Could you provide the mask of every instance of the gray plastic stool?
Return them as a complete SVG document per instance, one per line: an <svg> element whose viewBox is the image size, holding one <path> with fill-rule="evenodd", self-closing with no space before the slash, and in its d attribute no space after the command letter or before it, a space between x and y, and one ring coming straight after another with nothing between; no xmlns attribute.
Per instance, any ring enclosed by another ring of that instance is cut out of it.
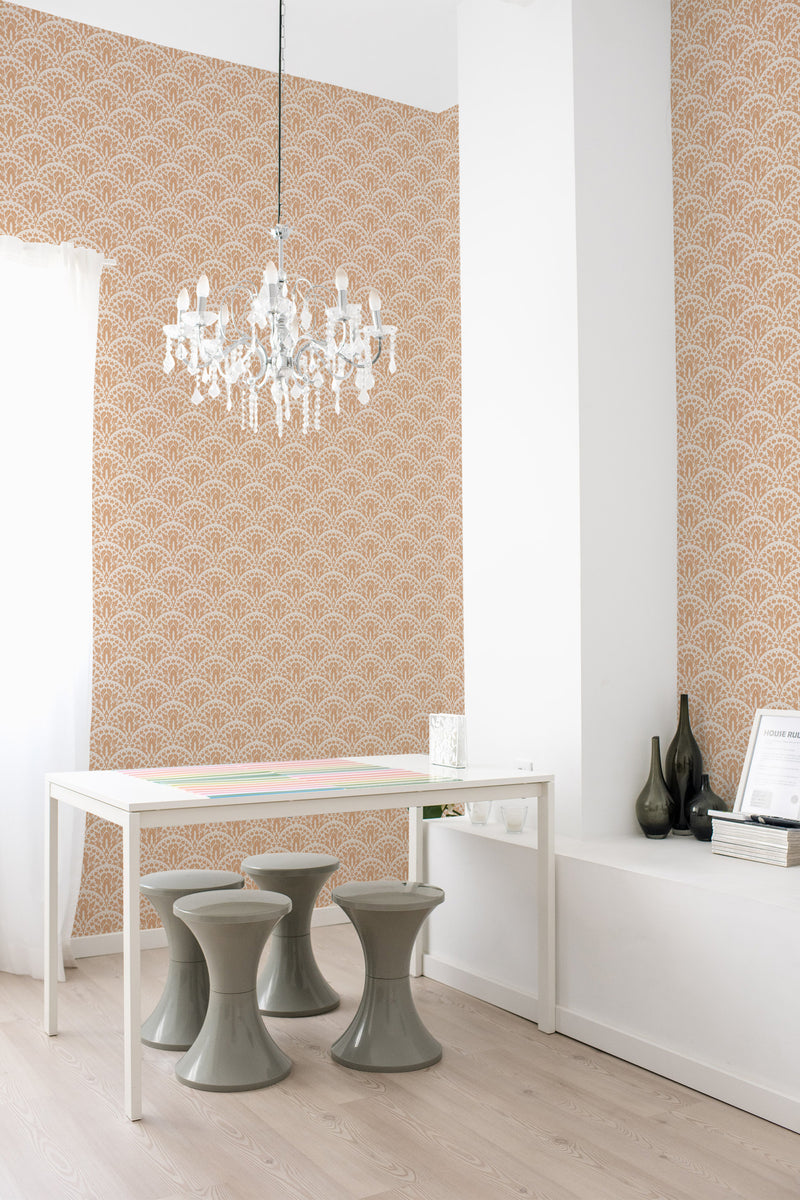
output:
<svg viewBox="0 0 800 1200"><path fill-rule="evenodd" d="M173 907L175 900L190 894L215 890L240 889L244 887L244 878L236 872L218 870L191 869L159 872L142 876L139 884L140 890L156 908L166 933L169 949L169 964L167 978L160 1000L141 1028L141 1041L147 1045L164 1050L187 1050L195 1040L205 1018L209 993L208 972L203 954L195 938L186 925L174 916Z"/></svg>
<svg viewBox="0 0 800 1200"><path fill-rule="evenodd" d="M189 1087L212 1091L240 1091L266 1087L288 1076L292 1062L267 1033L259 1013L256 995L256 975L262 948L275 925L291 908L291 900L277 893L248 891L200 893L175 901L174 912L191 929L206 956L210 981L210 995L205 1021L193 1045L175 1066L177 1078Z"/></svg>
<svg viewBox="0 0 800 1200"><path fill-rule="evenodd" d="M279 1017L300 1017L320 1014L336 1009L341 999L324 978L314 957L310 933L312 910L322 886L339 867L339 860L331 855L308 853L275 853L252 856L243 861L241 869L254 880L259 888L288 895L292 902L291 913L280 922L270 943L267 961L258 980L257 990L260 1012Z"/></svg>
<svg viewBox="0 0 800 1200"><path fill-rule="evenodd" d="M415 938L430 911L445 899L442 889L428 885L390 880L346 884L333 890L333 900L343 908L355 927L363 947L366 971L364 989L360 1004L352 1023L330 1050L335 1062L357 1070L381 1072L413 1071L439 1062L443 1049L422 1023L412 998L409 975L410 958Z"/></svg>

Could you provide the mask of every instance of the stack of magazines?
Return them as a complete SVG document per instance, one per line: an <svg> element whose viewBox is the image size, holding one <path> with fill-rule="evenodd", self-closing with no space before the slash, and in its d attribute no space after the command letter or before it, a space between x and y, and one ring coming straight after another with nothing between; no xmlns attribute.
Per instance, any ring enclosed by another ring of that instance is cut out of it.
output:
<svg viewBox="0 0 800 1200"><path fill-rule="evenodd" d="M719 854L787 867L800 864L800 825L765 823L761 823L740 812L725 812L710 810L709 814L712 819L712 851Z"/></svg>

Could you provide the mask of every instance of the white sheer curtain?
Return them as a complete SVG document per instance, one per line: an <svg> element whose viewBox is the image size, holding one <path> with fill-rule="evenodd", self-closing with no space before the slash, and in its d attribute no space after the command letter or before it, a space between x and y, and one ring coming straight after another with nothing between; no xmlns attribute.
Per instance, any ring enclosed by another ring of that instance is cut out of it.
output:
<svg viewBox="0 0 800 1200"><path fill-rule="evenodd" d="M2 577L0 595L0 971L43 976L44 774L50 770L88 769L92 613L91 596L91 490L93 393L101 254L74 246L27 243L0 236L0 344L2 348L3 398L0 440L0 528L2 532ZM62 805L59 915L61 940L69 962L68 946L79 889L84 835L84 818Z"/></svg>

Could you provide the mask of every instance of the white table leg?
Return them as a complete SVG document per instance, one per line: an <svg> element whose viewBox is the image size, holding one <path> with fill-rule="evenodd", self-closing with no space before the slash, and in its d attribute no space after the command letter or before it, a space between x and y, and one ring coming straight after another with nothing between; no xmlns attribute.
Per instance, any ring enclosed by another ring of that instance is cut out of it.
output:
<svg viewBox="0 0 800 1200"><path fill-rule="evenodd" d="M50 795L50 784L45 784L45 859L44 882L44 1024L45 1032L50 1036L57 1035L58 920L58 800Z"/></svg>
<svg viewBox="0 0 800 1200"><path fill-rule="evenodd" d="M538 851L537 860L538 894L537 898L538 920L538 982L537 1023L540 1032L551 1033L555 1031L556 965L555 960L555 887L554 822L554 783L548 782L541 789L538 798Z"/></svg>
<svg viewBox="0 0 800 1200"><path fill-rule="evenodd" d="M423 807L410 807L409 812L409 852L408 881L424 882L423 841ZM415 942L411 955L410 972L411 976L418 977L422 975L422 964L425 932L423 928Z"/></svg>
<svg viewBox="0 0 800 1200"><path fill-rule="evenodd" d="M141 1053L140 1030L141 1021L140 958L140 916L139 893L140 863L140 818L138 813L129 813L123 827L123 965L124 987L124 1094L126 1115L132 1120L141 1119Z"/></svg>

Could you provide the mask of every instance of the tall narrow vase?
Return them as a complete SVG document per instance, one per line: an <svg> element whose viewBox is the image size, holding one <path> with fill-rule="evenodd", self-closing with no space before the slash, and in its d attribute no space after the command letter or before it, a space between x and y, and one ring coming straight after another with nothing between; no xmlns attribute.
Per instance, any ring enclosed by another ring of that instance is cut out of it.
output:
<svg viewBox="0 0 800 1200"><path fill-rule="evenodd" d="M654 736L651 741L651 761L649 777L636 802L636 813L637 819L646 837L651 838L665 838L669 834L671 826L671 809L672 801L662 772L659 737Z"/></svg>
<svg viewBox="0 0 800 1200"><path fill-rule="evenodd" d="M685 835L691 834L689 822L689 806L701 790L702 760L700 749L691 729L687 694L681 694L678 728L665 757L665 774L667 786L673 799L672 826L675 833Z"/></svg>

